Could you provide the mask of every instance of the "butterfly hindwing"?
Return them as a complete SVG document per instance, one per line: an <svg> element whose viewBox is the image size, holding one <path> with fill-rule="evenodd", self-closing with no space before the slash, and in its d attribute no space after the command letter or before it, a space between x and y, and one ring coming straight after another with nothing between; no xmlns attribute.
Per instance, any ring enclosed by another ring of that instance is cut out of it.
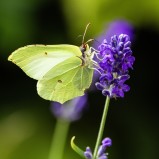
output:
<svg viewBox="0 0 159 159"><path fill-rule="evenodd" d="M68 59L52 68L42 79L38 81L37 87L38 93L41 97L48 100L55 101L62 103L63 103L66 101L78 96L82 96L84 94L84 90L88 88L92 82L93 70L85 66L82 66L82 61L80 58L76 57L71 57L73 58Z"/></svg>

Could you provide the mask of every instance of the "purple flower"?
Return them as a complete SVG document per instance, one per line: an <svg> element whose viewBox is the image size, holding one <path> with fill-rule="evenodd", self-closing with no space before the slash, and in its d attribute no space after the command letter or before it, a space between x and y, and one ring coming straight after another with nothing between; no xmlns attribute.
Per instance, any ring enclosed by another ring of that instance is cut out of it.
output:
<svg viewBox="0 0 159 159"><path fill-rule="evenodd" d="M51 106L52 104L51 110L54 115L58 118L69 121L72 122L70 121L75 121L79 119L80 119L80 118L82 114L82 112L87 102L87 95L83 95L85 96L81 96L73 99L63 104L61 104L57 102L52 102Z"/></svg>
<svg viewBox="0 0 159 159"><path fill-rule="evenodd" d="M112 144L112 142L110 138L106 138L102 141L102 145L100 145L99 149L98 147L97 159L107 159L108 152L107 154L106 151L107 147L110 147ZM85 152L84 153L84 157L85 155L86 159L92 159L93 157L91 149L88 147L87 147Z"/></svg>
<svg viewBox="0 0 159 159"><path fill-rule="evenodd" d="M92 159L93 155L92 156L92 152L90 148L91 147L86 147L86 151L84 153L84 157L85 155L86 159Z"/></svg>
<svg viewBox="0 0 159 159"><path fill-rule="evenodd" d="M129 22L123 19L118 19L120 20L115 20L109 23L103 33L97 37L93 45L93 47L97 50L99 49L104 51L99 53L104 54L106 51L107 53L106 57L105 55L105 61L108 57L112 56L112 47L110 45L106 45L108 42L107 43L106 39L111 39L112 36L115 35L119 36L121 34L128 34L132 41L134 38L134 29L133 25ZM95 71L93 79L93 83L98 82L99 74ZM125 63L123 64L123 68L130 67L128 66L132 65L133 59L131 59L128 64L125 60ZM109 71L111 68L111 67L109 63L101 63L101 65L104 65ZM100 48L98 48L99 43L105 43L105 45L101 45L100 44ZM121 50L123 46L123 45L121 42L120 47ZM94 91L94 84L92 84L91 89L92 87ZM96 62L97 60L96 55L94 59ZM125 45L129 45L132 43L128 43ZM113 60L115 59L111 58L109 59ZM124 51L128 51L130 50L126 50Z"/></svg>
<svg viewBox="0 0 159 159"><path fill-rule="evenodd" d="M129 74L128 76L129 69L132 69L133 64L135 60L135 56L132 56L131 45L130 39L128 35L124 34L120 34L119 36L115 35L111 37L111 40L108 44L107 40L103 40L103 41L99 47L99 53L100 59L98 63L99 64L99 68L98 69L101 75L99 79L99 82L96 82L95 86L96 84L97 89L101 90L103 95L106 96L108 95L110 98L123 97L124 97L124 92L130 91L130 87L124 83L124 82L130 78Z"/></svg>

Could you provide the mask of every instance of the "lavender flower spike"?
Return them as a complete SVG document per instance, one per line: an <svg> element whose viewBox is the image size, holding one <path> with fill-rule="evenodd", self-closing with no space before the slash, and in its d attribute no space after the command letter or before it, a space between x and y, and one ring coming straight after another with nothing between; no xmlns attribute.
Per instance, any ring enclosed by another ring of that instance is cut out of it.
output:
<svg viewBox="0 0 159 159"><path fill-rule="evenodd" d="M106 138L102 141L102 145L101 145L98 150L98 154L97 159L107 159L108 152L107 154L106 151L107 147L110 147L112 144L112 142L110 138ZM88 147L87 147L85 152L84 153L84 157L85 155L86 159L93 159L93 157L91 149Z"/></svg>
<svg viewBox="0 0 159 159"><path fill-rule="evenodd" d="M124 97L124 92L130 91L130 87L126 84L125 85L125 81L129 79L131 77L127 74L129 73L129 69L133 69L133 64L135 60L135 56L132 56L131 45L130 39L128 35L124 34L121 34L118 36L115 35L111 37L111 40L109 44L105 38L102 43L99 47L99 56L101 57L98 63L99 65L99 69L98 69L101 74L99 80L100 81L95 84L97 88L97 89L101 90L103 95L106 96L108 95L110 98L123 97Z"/></svg>
<svg viewBox="0 0 159 159"><path fill-rule="evenodd" d="M58 118L68 121L73 122L71 121L75 121L79 119L80 119L80 118L82 114L82 112L87 102L87 95L83 95L85 96L81 96L73 99L63 104L61 104L57 102L52 102L51 106L52 104L51 110L54 115Z"/></svg>

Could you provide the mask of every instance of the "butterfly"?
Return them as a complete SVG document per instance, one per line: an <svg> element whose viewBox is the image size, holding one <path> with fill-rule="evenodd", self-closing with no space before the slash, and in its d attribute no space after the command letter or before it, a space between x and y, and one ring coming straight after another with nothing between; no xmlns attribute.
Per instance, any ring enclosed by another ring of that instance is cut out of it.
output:
<svg viewBox="0 0 159 159"><path fill-rule="evenodd" d="M56 101L62 104L67 101L76 97L84 95L84 91L90 87L92 81L93 75L93 71L92 67L93 63L92 61L93 57L93 53L92 52L88 45L88 41L84 44L84 37L89 24L88 24L85 30L83 37L82 45L80 47L73 45L66 44L52 45L29 45L18 49L13 52L8 58L9 61L11 61L18 66L30 77L36 80L38 80L37 85L37 91L40 96L45 99L52 101Z"/></svg>

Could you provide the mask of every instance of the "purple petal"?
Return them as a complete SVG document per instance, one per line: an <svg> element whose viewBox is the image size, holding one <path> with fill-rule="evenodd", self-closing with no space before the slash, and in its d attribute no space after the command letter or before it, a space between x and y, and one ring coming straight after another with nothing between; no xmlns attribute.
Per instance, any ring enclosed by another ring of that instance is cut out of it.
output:
<svg viewBox="0 0 159 159"><path fill-rule="evenodd" d="M119 77L120 83L123 83L131 77L127 74L125 75L123 75Z"/></svg>
<svg viewBox="0 0 159 159"><path fill-rule="evenodd" d="M130 48L131 47L127 47L123 49L123 53L128 54L128 52L130 56L132 52Z"/></svg>
<svg viewBox="0 0 159 159"><path fill-rule="evenodd" d="M98 90L103 90L104 87L101 83L97 82L96 81L95 86L96 86Z"/></svg>
<svg viewBox="0 0 159 159"><path fill-rule="evenodd" d="M99 147L98 152L98 159L101 158L102 159L107 158L107 157L105 152L108 146L109 148L112 144L112 143L111 139L107 137L108 138L103 139L102 141L102 145Z"/></svg>
<svg viewBox="0 0 159 159"><path fill-rule="evenodd" d="M132 42L128 41L124 44L124 48L131 47L131 43Z"/></svg>
<svg viewBox="0 0 159 159"><path fill-rule="evenodd" d="M102 89L102 93L105 97L106 96L108 95L110 98L110 92L108 90L104 89L103 91Z"/></svg>
<svg viewBox="0 0 159 159"><path fill-rule="evenodd" d="M119 89L117 93L118 98L119 97L123 97L122 98L124 97L124 93L122 89Z"/></svg>
<svg viewBox="0 0 159 159"><path fill-rule="evenodd" d="M117 50L118 48L118 51L122 51L124 47L124 43L123 42L119 42L118 46Z"/></svg>
<svg viewBox="0 0 159 159"><path fill-rule="evenodd" d="M98 156L100 156L104 153L105 153L106 148L105 147L104 148L102 144L98 149Z"/></svg>
<svg viewBox="0 0 159 159"><path fill-rule="evenodd" d="M120 34L119 37L119 41L121 42L125 42L129 40L129 36L125 34Z"/></svg>
<svg viewBox="0 0 159 159"><path fill-rule="evenodd" d="M104 154L97 159L107 159L107 158L106 154Z"/></svg>
<svg viewBox="0 0 159 159"><path fill-rule="evenodd" d="M113 97L122 97L123 98L124 97L124 93L122 89L121 89L117 86L116 86L112 89L112 93Z"/></svg>
<svg viewBox="0 0 159 159"><path fill-rule="evenodd" d="M102 141L102 144L109 147L110 146L112 145L112 140L111 139L107 137L108 138L104 138Z"/></svg>
<svg viewBox="0 0 159 159"><path fill-rule="evenodd" d="M130 89L130 87L128 85L124 84L123 84L122 88L124 92L128 92Z"/></svg>
<svg viewBox="0 0 159 159"><path fill-rule="evenodd" d="M115 35L111 37L111 44L113 47L117 47L117 43L118 39L117 35Z"/></svg>
<svg viewBox="0 0 159 159"><path fill-rule="evenodd" d="M85 153L84 151L84 156L88 159L92 159L92 152L90 148L91 147L87 147Z"/></svg>
<svg viewBox="0 0 159 159"><path fill-rule="evenodd" d="M107 74L100 75L102 76L98 79L101 81L105 81L106 80L110 81L113 80L113 75L112 74L108 72Z"/></svg>

